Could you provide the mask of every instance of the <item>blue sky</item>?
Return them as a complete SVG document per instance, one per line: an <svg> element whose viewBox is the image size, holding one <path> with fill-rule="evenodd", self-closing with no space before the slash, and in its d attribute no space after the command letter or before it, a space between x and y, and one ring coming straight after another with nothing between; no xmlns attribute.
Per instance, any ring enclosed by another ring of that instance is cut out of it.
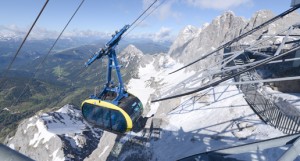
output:
<svg viewBox="0 0 300 161"><path fill-rule="evenodd" d="M199 27L206 22L210 22L217 16L228 10L232 11L238 16L242 16L249 19L255 11L266 9L271 10L276 14L280 13L290 7L290 0L205 0L166 0L161 7L160 7L139 26L135 30L131 32L131 35L151 35L161 32L167 32L172 35L176 35L184 26L191 25ZM130 24L153 0L85 0L85 2L69 26L67 30L82 31L95 31L103 33L110 33L122 27L126 24ZM45 1L41 0L4 0L0 2L0 18L1 22L0 26L11 26L23 29L27 29L32 23L43 5ZM43 30L53 30L60 31L67 22L81 1L82 0L50 0L45 10L37 24L38 27Z"/></svg>

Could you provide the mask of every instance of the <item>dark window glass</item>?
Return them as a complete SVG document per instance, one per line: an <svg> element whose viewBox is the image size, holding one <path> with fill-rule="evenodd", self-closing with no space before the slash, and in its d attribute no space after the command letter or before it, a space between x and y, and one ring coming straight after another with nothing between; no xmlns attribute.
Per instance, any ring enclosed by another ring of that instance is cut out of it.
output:
<svg viewBox="0 0 300 161"><path fill-rule="evenodd" d="M93 119L95 120L96 124L96 125L100 126L104 126L104 122L103 115L105 110L104 109L99 107L98 105L96 109L95 107L93 111L93 117L94 115Z"/></svg>
<svg viewBox="0 0 300 161"><path fill-rule="evenodd" d="M112 129L111 126L110 114L111 116L110 112L111 110L107 108L102 108L104 109L103 112L103 118L104 128L111 130Z"/></svg>
<svg viewBox="0 0 300 161"><path fill-rule="evenodd" d="M110 128L109 110L105 108L98 106L87 103L85 103L82 108L82 112L85 119L89 122L97 125L101 127Z"/></svg>
<svg viewBox="0 0 300 161"><path fill-rule="evenodd" d="M95 122L92 118L93 118L93 114L94 106L90 104L86 103L85 102L82 108L83 117L88 121L92 123L96 123Z"/></svg>
<svg viewBox="0 0 300 161"><path fill-rule="evenodd" d="M125 132L127 128L127 126L126 121L124 117L120 111L112 110L111 111L111 119L112 129L115 131L121 132Z"/></svg>
<svg viewBox="0 0 300 161"><path fill-rule="evenodd" d="M136 121L140 116L141 115L143 110L142 103L138 100L134 102L131 106L131 113L130 118L131 116L132 121Z"/></svg>
<svg viewBox="0 0 300 161"><path fill-rule="evenodd" d="M102 128L115 131L120 132L122 133L126 131L127 127L126 121L124 117L120 111L114 110L107 108L86 103L85 103L82 108L83 117L89 122L99 126Z"/></svg>

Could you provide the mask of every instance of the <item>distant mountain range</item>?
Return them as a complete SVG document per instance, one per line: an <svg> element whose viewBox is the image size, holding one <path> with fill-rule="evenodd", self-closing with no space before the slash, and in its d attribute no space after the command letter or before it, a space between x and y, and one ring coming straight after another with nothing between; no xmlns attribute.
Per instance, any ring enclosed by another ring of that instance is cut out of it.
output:
<svg viewBox="0 0 300 161"><path fill-rule="evenodd" d="M48 53L55 40L53 39L44 39L40 40L29 40L24 44L22 49L19 54L13 67L16 69L27 64L36 59L40 58L47 53ZM84 37L76 37L74 38L64 39L60 39L50 54L56 54L54 53L62 52L68 49L77 48L83 47L84 49L81 54L85 54L89 56L99 48L104 46L108 39L99 39ZM149 39L126 39L121 42L118 48L118 52L122 51L126 47L130 44L133 44L141 50L146 54L153 54L162 52L165 53L168 51L171 44L172 43L168 41L160 42L156 42ZM8 64L17 50L21 43L22 39L18 37L16 39L13 35L10 39L6 35L6 38L2 40L0 35L0 70L8 66ZM86 45L91 45L91 49L84 46Z"/></svg>

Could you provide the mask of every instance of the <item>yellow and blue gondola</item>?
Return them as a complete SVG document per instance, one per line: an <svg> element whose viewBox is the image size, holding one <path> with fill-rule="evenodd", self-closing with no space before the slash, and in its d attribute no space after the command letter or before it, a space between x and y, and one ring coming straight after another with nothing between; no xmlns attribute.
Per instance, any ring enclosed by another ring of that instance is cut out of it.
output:
<svg viewBox="0 0 300 161"><path fill-rule="evenodd" d="M125 133L132 130L133 127L143 112L143 108L142 104L138 98L131 94L129 96L124 98L120 100L120 104L117 106L110 102L110 100L88 99L83 102L81 108L83 116L87 121L105 130L120 133Z"/></svg>

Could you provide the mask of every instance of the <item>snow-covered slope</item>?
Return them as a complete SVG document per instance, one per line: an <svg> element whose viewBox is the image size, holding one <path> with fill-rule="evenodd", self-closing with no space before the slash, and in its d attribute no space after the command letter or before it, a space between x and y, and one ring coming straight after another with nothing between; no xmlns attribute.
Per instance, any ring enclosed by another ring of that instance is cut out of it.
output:
<svg viewBox="0 0 300 161"><path fill-rule="evenodd" d="M41 161L47 161L54 160L52 161L67 160L83 160L87 156L91 154L93 150L97 148L98 143L102 134L102 130L92 127L83 120L80 111L75 109L70 105L66 105L58 110L54 112L40 114L33 117L24 121L20 124L14 137L10 138L7 145L27 155L33 159Z"/></svg>

